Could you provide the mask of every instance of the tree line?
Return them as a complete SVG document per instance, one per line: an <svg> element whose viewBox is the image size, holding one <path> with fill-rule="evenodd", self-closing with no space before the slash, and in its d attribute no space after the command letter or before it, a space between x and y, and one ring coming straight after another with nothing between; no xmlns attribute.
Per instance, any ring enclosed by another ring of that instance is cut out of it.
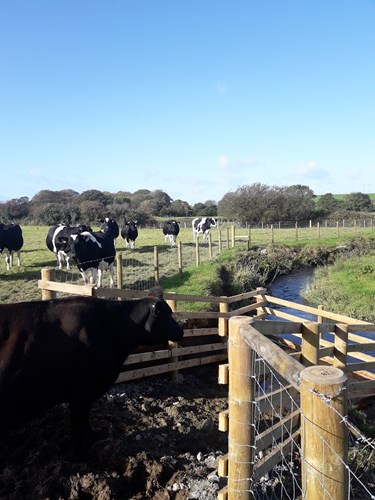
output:
<svg viewBox="0 0 375 500"><path fill-rule="evenodd" d="M254 184L241 186L237 190L226 193L218 203L212 200L192 205L182 200L173 200L168 194L161 190L152 191L145 189L138 190L133 193L122 191L111 193L93 189L79 193L71 189L55 191L49 190L41 190L31 198L21 197L0 203L0 217L2 222L22 222L28 224L52 225L62 222L74 225L82 221L93 224L105 216L110 216L119 221L136 220L139 225L156 226L158 217L181 218L201 216L216 216L237 221L242 224L255 224L260 222L270 224L275 222L290 221L322 220L331 217L341 218L356 213L366 213L370 215L374 210L374 205L369 195L359 192L347 194L341 199L337 199L331 192L317 197L308 186L294 185L285 187L269 186L259 183Z"/></svg>

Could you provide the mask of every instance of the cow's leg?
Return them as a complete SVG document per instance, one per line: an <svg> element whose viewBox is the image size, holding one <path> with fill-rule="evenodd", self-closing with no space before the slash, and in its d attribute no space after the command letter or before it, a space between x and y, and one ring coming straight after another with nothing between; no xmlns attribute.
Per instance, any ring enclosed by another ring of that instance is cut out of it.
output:
<svg viewBox="0 0 375 500"><path fill-rule="evenodd" d="M57 257L58 265L59 269L62 269L63 265L62 263L63 261L63 256L61 252L59 250L57 253Z"/></svg>
<svg viewBox="0 0 375 500"><path fill-rule="evenodd" d="M5 259L6 265L7 270L9 271L11 266L11 253L10 255L9 251L6 251Z"/></svg>
<svg viewBox="0 0 375 500"><path fill-rule="evenodd" d="M87 401L84 397L72 400L69 403L71 426L72 440L77 452L83 452L94 442L95 436L93 431L89 422L89 416L92 404L92 401Z"/></svg>
<svg viewBox="0 0 375 500"><path fill-rule="evenodd" d="M100 287L102 287L103 275L103 270L101 266L100 265L98 269L93 269L93 280L95 284L97 281L97 286ZM94 276L95 274L95 278L94 280ZM97 276L97 280L96 278Z"/></svg>
<svg viewBox="0 0 375 500"><path fill-rule="evenodd" d="M21 259L20 260L21 255L21 251L19 251L21 250L17 251L17 261L18 267L20 267Z"/></svg>
<svg viewBox="0 0 375 500"><path fill-rule="evenodd" d="M110 287L113 288L114 286L114 265L112 262L109 266L110 280Z"/></svg>

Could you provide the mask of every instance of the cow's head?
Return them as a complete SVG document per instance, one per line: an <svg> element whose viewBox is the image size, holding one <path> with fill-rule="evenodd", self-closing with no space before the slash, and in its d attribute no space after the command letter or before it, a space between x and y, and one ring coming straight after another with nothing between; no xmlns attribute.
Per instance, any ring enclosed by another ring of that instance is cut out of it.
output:
<svg viewBox="0 0 375 500"><path fill-rule="evenodd" d="M163 298L161 287L157 287L151 290L145 298L134 301L134 306L130 314L130 318L134 323L143 328L142 342L146 345L160 343L164 342L168 340L175 341L181 340L184 333L182 329L172 316L172 310Z"/></svg>
<svg viewBox="0 0 375 500"><path fill-rule="evenodd" d="M104 219L100 220L101 225L100 227L100 231L106 234L110 234L114 237L112 238L117 238L119 235L119 228L117 222L113 219L107 217Z"/></svg>

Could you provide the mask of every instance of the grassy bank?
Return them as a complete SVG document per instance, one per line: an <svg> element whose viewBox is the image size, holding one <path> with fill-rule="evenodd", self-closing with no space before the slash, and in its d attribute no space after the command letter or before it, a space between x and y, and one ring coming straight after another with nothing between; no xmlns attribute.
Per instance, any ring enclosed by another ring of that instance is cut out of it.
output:
<svg viewBox="0 0 375 500"><path fill-rule="evenodd" d="M375 297L375 252L365 256L346 257L342 257L336 261L333 265L317 269L314 282L308 291L303 294L304 299L311 305L316 306L323 304L325 309L366 321L375 322L375 313L374 309Z"/></svg>

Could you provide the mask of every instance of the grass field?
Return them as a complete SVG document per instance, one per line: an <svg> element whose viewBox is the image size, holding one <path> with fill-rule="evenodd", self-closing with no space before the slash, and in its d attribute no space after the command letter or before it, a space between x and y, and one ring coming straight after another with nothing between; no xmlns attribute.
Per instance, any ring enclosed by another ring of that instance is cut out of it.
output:
<svg viewBox="0 0 375 500"><path fill-rule="evenodd" d="M123 262L123 287L138 290L145 290L154 286L155 268L155 245L158 249L159 276L162 285L163 278L179 274L179 263L177 247L171 248L164 240L161 228L145 229L140 228L135 250L125 249L125 242L121 237L117 239L117 253L121 253ZM45 267L56 267L55 256L46 248L45 239L49 228L45 226L23 226L24 244L21 255L21 266L14 265L10 271L6 271L4 256L1 256L1 269L0 302L14 302L39 299L41 294L36 284L41 275L41 269ZM373 226L358 227L318 227L278 229L257 229L235 228L235 246L244 248L274 244L290 246L299 245L318 245L333 246L360 235L367 237L375 236ZM233 240L233 228L224 226L220 230L214 227L211 232L211 253L208 243L199 242L199 264L221 255L223 251L232 248ZM182 270L190 275L197 269L197 259L196 246L193 240L191 228L182 226L178 239L181 243ZM82 278L73 262L71 271L57 269L56 276L59 281L82 283ZM108 286L108 273L105 273L104 286ZM200 293L198 285L191 293Z"/></svg>

